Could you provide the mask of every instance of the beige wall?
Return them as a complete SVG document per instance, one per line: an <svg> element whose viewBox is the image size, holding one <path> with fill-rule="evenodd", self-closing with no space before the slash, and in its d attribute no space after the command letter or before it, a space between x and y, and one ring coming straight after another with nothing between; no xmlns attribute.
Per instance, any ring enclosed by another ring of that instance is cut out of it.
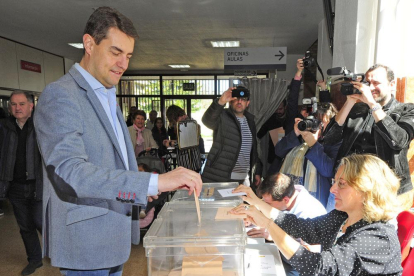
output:
<svg viewBox="0 0 414 276"><path fill-rule="evenodd" d="M42 92L45 86L51 82L56 80L64 75L64 65L63 58L58 56L54 55L17 43L10 41L6 39L0 38L0 89L18 89L36 92ZM41 72L34 72L26 70L22 70L20 64L21 60L38 64L41 66Z"/></svg>

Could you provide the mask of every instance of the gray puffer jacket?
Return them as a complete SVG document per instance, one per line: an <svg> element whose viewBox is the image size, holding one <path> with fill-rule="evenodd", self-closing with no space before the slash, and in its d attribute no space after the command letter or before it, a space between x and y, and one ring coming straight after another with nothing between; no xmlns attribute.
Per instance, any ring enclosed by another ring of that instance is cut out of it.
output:
<svg viewBox="0 0 414 276"><path fill-rule="evenodd" d="M207 109L202 118L202 122L209 128L213 130L213 144L208 156L207 161L202 176L203 182L227 182L231 180L231 173L236 163L241 147L241 127L235 115L230 109L226 109L218 103L218 99L215 99L208 109ZM244 112L244 115L247 119L252 136L253 143L250 158L250 179L252 183L254 179L252 175L261 175L261 169L260 162L257 156L256 127L254 121L254 116L248 112Z"/></svg>

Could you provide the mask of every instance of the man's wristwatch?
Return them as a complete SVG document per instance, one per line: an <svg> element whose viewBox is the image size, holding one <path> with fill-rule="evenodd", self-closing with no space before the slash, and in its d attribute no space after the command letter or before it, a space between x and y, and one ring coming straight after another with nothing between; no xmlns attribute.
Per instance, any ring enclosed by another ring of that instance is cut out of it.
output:
<svg viewBox="0 0 414 276"><path fill-rule="evenodd" d="M377 102L371 110L373 112L378 111L376 110L382 109L382 106L378 103Z"/></svg>

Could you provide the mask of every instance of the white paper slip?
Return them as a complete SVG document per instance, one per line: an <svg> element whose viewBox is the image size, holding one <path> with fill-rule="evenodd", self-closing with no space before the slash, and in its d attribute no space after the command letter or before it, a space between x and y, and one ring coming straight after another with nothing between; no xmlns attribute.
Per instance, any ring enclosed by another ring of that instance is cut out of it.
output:
<svg viewBox="0 0 414 276"><path fill-rule="evenodd" d="M231 192L235 189L230 188L228 189L222 189L218 190L218 191L222 197L240 196L244 195L245 197L246 193L245 192L233 193Z"/></svg>
<svg viewBox="0 0 414 276"><path fill-rule="evenodd" d="M245 257L245 266L246 274L254 275L251 273L266 274L276 275L276 264L274 258L274 256L269 252L259 254L258 251L250 250L246 250Z"/></svg>

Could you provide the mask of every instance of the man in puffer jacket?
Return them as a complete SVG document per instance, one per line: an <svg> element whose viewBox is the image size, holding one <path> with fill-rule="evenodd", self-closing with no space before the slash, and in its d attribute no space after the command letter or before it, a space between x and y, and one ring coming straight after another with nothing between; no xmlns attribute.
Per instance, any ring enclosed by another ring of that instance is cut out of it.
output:
<svg viewBox="0 0 414 276"><path fill-rule="evenodd" d="M260 182L261 170L260 161L257 157L256 128L253 115L246 111L250 101L249 99L250 93L247 88L239 92L236 98L232 96L233 87L224 92L219 99L214 100L203 116L202 121L209 128L213 130L213 144L208 156L207 161L202 176L203 182L222 182L235 181L250 187L251 180L254 180L253 190ZM224 108L228 101L230 108Z"/></svg>

